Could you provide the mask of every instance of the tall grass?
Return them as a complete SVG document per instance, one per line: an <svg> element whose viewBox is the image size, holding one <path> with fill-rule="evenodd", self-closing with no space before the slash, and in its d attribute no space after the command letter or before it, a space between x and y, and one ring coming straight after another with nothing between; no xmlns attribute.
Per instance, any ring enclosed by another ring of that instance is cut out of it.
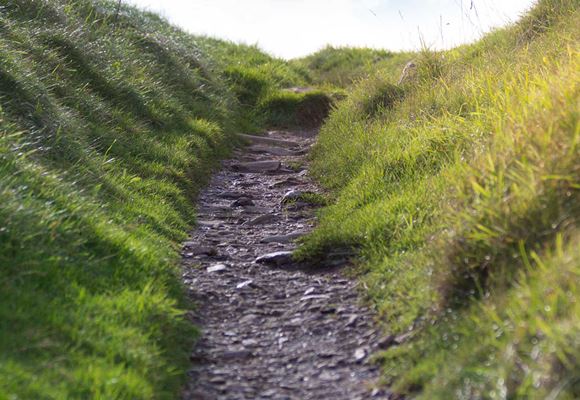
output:
<svg viewBox="0 0 580 400"><path fill-rule="evenodd" d="M335 110L323 128L314 155L314 175L335 194L335 203L323 212L319 228L304 241L301 257L321 257L335 246L357 248L357 259L371 300L377 303L386 331L399 336L398 344L380 355L386 382L399 392L426 399L473 398L546 398L571 399L580 397L579 361L580 353L578 225L580 215L579 74L580 13L577 0L542 0L517 25L490 34L477 43L441 53L425 51L414 56L418 68L412 79L397 87L398 74L381 72L357 85L352 95Z"/></svg>
<svg viewBox="0 0 580 400"><path fill-rule="evenodd" d="M299 85L303 77L281 61L269 57L255 48L185 34L155 15L122 5L116 18L117 1L61 0L16 0L0 5L0 398L43 399L118 399L175 398L186 373L188 353L196 334L183 315L187 305L177 266L179 243L194 222L193 199L219 158L227 156L237 130L261 128L261 121L250 118L240 86L252 86L251 79L237 79L232 72L232 64L244 74L264 79L265 96L285 86Z"/></svg>

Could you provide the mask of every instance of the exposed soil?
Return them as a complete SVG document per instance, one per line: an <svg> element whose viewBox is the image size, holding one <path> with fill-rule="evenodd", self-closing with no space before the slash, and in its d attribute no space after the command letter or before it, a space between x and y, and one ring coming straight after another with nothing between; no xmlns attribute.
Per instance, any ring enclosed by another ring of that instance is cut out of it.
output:
<svg viewBox="0 0 580 400"><path fill-rule="evenodd" d="M190 372L190 382L183 395L183 399L318 399L349 400L374 398L385 399L388 395L375 387L379 374L378 367L369 362L368 357L378 348L388 344L389 339L381 339L374 325L372 312L361 304L356 280L349 279L340 272L340 265L345 263L346 256L338 252L330 256L326 266L299 265L291 260L290 253L296 246L293 240L314 228L316 207L309 203L315 196L300 196L305 192L318 193L318 189L308 177L306 153L314 141L314 132L269 132L269 139L249 138L254 144L237 152L234 159L224 162L222 171L217 173L199 200L199 226L184 247L184 278L197 305L194 318L203 333L192 355L193 366Z"/></svg>

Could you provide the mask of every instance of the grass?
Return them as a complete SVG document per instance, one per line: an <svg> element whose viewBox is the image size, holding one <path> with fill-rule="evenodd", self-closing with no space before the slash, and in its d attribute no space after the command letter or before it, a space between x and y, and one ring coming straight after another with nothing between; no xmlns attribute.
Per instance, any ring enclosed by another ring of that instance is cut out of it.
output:
<svg viewBox="0 0 580 400"><path fill-rule="evenodd" d="M179 277L179 244L195 221L192 202L219 159L228 155L238 131L256 131L264 127L316 126L330 113L313 154L313 172L331 196L307 195L301 200L328 205L321 214L320 226L306 239L298 254L304 258L322 257L335 247L356 249L360 271L386 331L407 339L379 355L385 381L397 391L418 398L534 398L571 399L580 397L578 308L580 185L578 104L580 17L577 0L543 0L516 25L490 34L478 43L443 52L396 54L366 49L326 49L310 57L289 63L268 56L256 48L183 33L157 16L124 5L116 17L116 1L62 0L17 0L0 7L0 337L0 398L68 399L73 398L132 399L175 398L184 379L188 354L196 333L184 315L189 306ZM402 85L397 84L400 71L409 59L414 59L418 69ZM296 93L285 88L307 85L324 88ZM335 105L345 92L335 87L351 89L352 95Z"/></svg>
<svg viewBox="0 0 580 400"><path fill-rule="evenodd" d="M189 352L196 334L183 311L189 307L179 274L179 245L194 222L193 200L219 159L227 155L239 130L259 130L267 116L254 115L254 107L284 87L301 85L304 78L301 71L250 47L182 33L157 16L124 5L116 18L116 1L62 0L19 0L1 5L0 11L0 398L45 399L152 399L175 398L185 377Z"/></svg>
<svg viewBox="0 0 580 400"><path fill-rule="evenodd" d="M399 73L403 67L412 57L412 53L394 53L384 50L365 48L341 47L337 48L330 46L301 59L292 60L290 64L299 69L307 71L305 78L312 84L319 86L327 85L340 88L348 88L362 79L374 75L377 70L386 71L392 74Z"/></svg>
<svg viewBox="0 0 580 400"><path fill-rule="evenodd" d="M422 51L413 56L418 68L411 79L397 86L400 71L382 70L353 86L352 94L335 109L323 127L313 154L313 174L332 192L333 204L323 210L319 226L304 242L298 255L303 258L321 258L333 248L355 248L362 281L369 287L369 299L376 303L386 332L407 338L401 345L391 347L376 359L383 364L384 379L395 391L421 399L533 399L538 398L571 399L580 397L580 354L578 222L580 215L580 126L578 120L580 58L578 52L580 11L576 0L542 0L516 25L491 33L477 43L442 52Z"/></svg>
<svg viewBox="0 0 580 400"><path fill-rule="evenodd" d="M258 105L257 112L261 115L265 116L264 124L274 127L283 128L301 127L306 128L314 128L320 126L331 110L333 103L333 98L327 92L320 90L314 90L301 93L295 93L291 91L279 91L271 93L263 98Z"/></svg>

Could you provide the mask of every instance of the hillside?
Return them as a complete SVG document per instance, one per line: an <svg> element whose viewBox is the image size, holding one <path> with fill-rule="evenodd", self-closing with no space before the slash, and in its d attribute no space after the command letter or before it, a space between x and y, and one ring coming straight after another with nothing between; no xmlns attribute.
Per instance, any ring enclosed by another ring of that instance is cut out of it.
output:
<svg viewBox="0 0 580 400"><path fill-rule="evenodd" d="M534 398L571 399L580 398L580 350L579 267L580 168L579 81L580 11L576 0L542 0L516 25L491 33L477 43L442 52L423 51L413 56L416 66L401 85L397 85L399 75L380 72L354 86L353 92L332 114L323 127L313 155L314 175L328 188L335 203L323 211L318 229L305 240L299 256L310 259L324 259L327 252L348 248L355 252L354 260L371 301L377 304L385 331L393 335L384 352L375 358L383 364L384 380L397 392L423 399Z"/></svg>
<svg viewBox="0 0 580 400"><path fill-rule="evenodd" d="M319 93L288 94L278 89L303 84L303 73L251 47L185 34L155 15L124 6L117 15L116 1L20 0L1 4L0 17L0 398L43 399L104 398L174 398L183 380L193 339L192 327L183 317L185 298L178 267L179 245L194 222L193 200L219 159L227 155L235 141L233 132L258 130L266 123L279 123L268 107L280 99L298 109L303 102L328 100ZM296 123L297 111L282 115L286 124Z"/></svg>
<svg viewBox="0 0 580 400"><path fill-rule="evenodd" d="M384 50L365 48L341 47L337 48L329 46L304 58L291 60L290 64L299 69L308 71L305 77L311 84L320 85L328 85L340 88L348 88L358 81L375 74L379 71L384 74L394 75L400 72L412 54L403 52L395 53Z"/></svg>

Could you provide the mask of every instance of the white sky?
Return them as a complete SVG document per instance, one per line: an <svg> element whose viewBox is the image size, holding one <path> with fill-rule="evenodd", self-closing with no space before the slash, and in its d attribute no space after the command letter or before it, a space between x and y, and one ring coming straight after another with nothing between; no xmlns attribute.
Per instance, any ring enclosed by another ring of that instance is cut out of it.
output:
<svg viewBox="0 0 580 400"><path fill-rule="evenodd" d="M285 58L291 58L307 55L329 44L336 46L364 46L394 50L416 50L420 47L421 36L431 48L446 48L475 40L490 29L515 21L522 12L530 8L535 0L218 0L125 0L142 8L158 12L175 24L192 33L197 33L249 44L254 44L274 55Z"/></svg>

